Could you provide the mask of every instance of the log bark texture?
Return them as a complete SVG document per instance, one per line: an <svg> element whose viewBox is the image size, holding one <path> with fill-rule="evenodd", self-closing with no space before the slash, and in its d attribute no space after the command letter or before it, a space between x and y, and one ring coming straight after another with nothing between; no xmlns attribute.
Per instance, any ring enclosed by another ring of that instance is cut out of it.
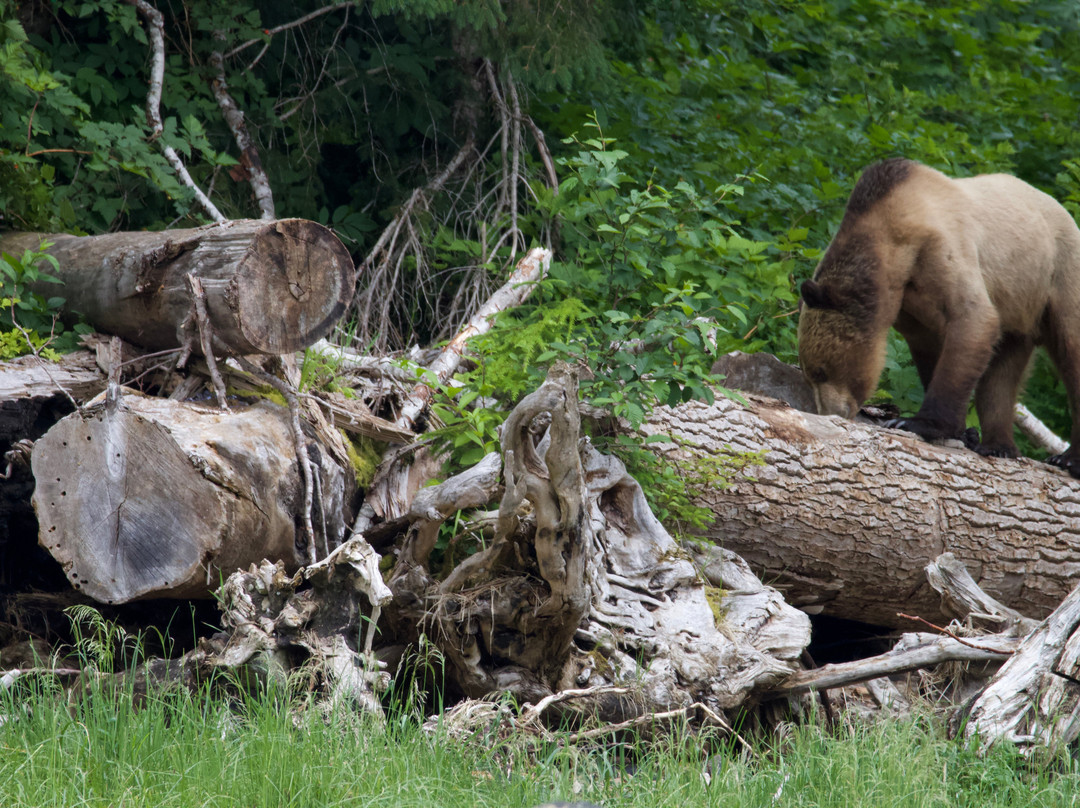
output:
<svg viewBox="0 0 1080 808"><path fill-rule="evenodd" d="M36 481L33 503L39 522L39 542L61 563L71 583L89 596L106 603L121 603L142 597L206 597L231 571L266 558L294 569L308 556L299 529L303 493L288 412L266 402L225 412L210 406L152 398L127 390L116 406L102 405L76 412L61 421L35 444L30 464ZM322 506L312 520L322 533L319 549L335 547L344 532L343 472L311 443L308 448L318 467Z"/></svg>
<svg viewBox="0 0 1080 808"><path fill-rule="evenodd" d="M163 350L183 346L193 304L185 277L191 272L202 282L213 332L227 350L241 354L282 354L299 350L325 335L345 311L354 291L355 268L347 250L327 228L306 220L290 219L273 222L242 220L209 227L155 232L124 232L87 237L32 233L7 234L0 239L0 250L17 255L28 249L37 250L44 239L54 244L46 250L60 262L55 273L66 285L40 282L32 287L44 295L66 297L66 309L81 315L96 328L152 350Z"/></svg>
<svg viewBox="0 0 1080 808"><path fill-rule="evenodd" d="M698 469L717 477L706 464L725 452L762 453L763 463L736 473L729 486L721 480L700 487L696 501L716 515L705 536L746 559L762 578L782 589L789 603L811 611L888 626L910 628L910 622L897 617L898 610L945 622L938 596L927 583L924 567L941 553L950 552L969 569L980 586L999 601L1028 615L1045 616L1070 592L1080 572L1080 482L1053 467L1027 459L984 458L966 449L927 444L909 433L801 412L770 398L748 396L749 407L721 397L712 405L692 401L675 409L658 408L644 427L647 433L674 435L682 444L656 444L655 448L683 471Z"/></svg>

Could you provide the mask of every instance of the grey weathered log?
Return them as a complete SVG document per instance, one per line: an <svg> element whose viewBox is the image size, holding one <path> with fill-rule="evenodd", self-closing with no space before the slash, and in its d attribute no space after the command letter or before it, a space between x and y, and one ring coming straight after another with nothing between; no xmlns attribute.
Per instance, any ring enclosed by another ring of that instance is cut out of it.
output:
<svg viewBox="0 0 1080 808"><path fill-rule="evenodd" d="M967 738L977 738L983 749L1002 741L1014 743L1026 752L1038 746L1056 750L1063 749L1080 737L1080 586L1077 586L1051 615L1024 639L1013 656L1002 667L972 705L965 729Z"/></svg>
<svg viewBox="0 0 1080 808"><path fill-rule="evenodd" d="M53 243L46 251L59 261L59 270L42 267L64 281L64 286L38 281L32 288L43 295L64 297L66 310L78 313L97 329L155 351L183 346L184 329L193 305L185 277L191 272L203 283L213 333L227 350L240 354L283 354L301 349L328 333L346 309L354 290L355 270L349 253L333 233L319 224L297 218L277 221L243 220L208 227L156 232L126 232L80 237L62 234L12 233L0 237L0 250L18 255L27 249L36 250L44 239Z"/></svg>
<svg viewBox="0 0 1080 808"><path fill-rule="evenodd" d="M266 401L225 412L207 405L151 398L126 390L117 405L88 407L63 419L35 444L31 465L36 482L33 500L39 523L39 542L60 562L73 586L101 602L120 603L143 597L206 597L229 572L265 558L282 561L292 570L307 556L299 528L303 494L287 410ZM343 471L312 443L308 449L318 457L322 509L313 520L333 548L343 535Z"/></svg>
<svg viewBox="0 0 1080 808"><path fill-rule="evenodd" d="M729 486L718 482L699 491L696 501L716 515L704 536L744 557L758 574L783 590L789 603L813 611L903 629L911 624L896 616L898 610L939 622L947 621L938 596L925 580L924 567L943 552L950 552L969 569L979 586L1005 605L1036 617L1046 616L1069 593L1080 573L1080 482L1059 469L1028 459L985 458L963 448L927 444L909 433L800 412L772 399L748 396L749 407L725 398L656 409L643 428L646 433L676 435L685 445L655 444L651 447L677 467L715 475L712 463L727 452L762 453L763 464L736 473Z"/></svg>
<svg viewBox="0 0 1080 808"><path fill-rule="evenodd" d="M951 553L943 553L926 567L927 580L940 595L942 611L951 618L980 625L996 633L1008 632L1024 637L1037 626L1038 621L1027 617L1016 610L1011 609L985 593L975 582L966 567Z"/></svg>
<svg viewBox="0 0 1080 808"><path fill-rule="evenodd" d="M74 408L70 400L81 403L103 391L106 385L106 374L96 365L93 352L83 350L64 355L59 362L28 356L0 363L0 444L13 442L26 437L38 437L40 427L35 426L46 408L60 409L60 415Z"/></svg>

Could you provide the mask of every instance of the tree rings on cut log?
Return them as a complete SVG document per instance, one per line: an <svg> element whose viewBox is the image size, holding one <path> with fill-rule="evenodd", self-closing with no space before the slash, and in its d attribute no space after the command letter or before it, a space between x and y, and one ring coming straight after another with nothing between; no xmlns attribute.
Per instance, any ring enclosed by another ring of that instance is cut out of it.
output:
<svg viewBox="0 0 1080 808"><path fill-rule="evenodd" d="M307 555L298 515L304 499L287 410L267 401L226 411L197 404L152 398L126 391L118 408L101 406L65 417L35 444L31 463L36 482L33 503L39 522L39 541L61 564L72 585L100 602L121 603L142 597L206 597L234 570L265 559L282 561L294 570ZM319 549L338 545L343 532L343 471L311 442L309 448L321 492L312 521L326 535L317 535Z"/></svg>
<svg viewBox="0 0 1080 808"><path fill-rule="evenodd" d="M48 253L58 260L58 268L44 267L65 284L39 282L31 285L32 290L49 296L63 295L67 311L78 313L95 328L151 350L178 348L190 340L192 301L186 277L192 273L201 281L214 334L227 351L239 354L285 354L300 350L326 335L345 312L355 288L355 266L346 248L328 228L307 220L291 219L278 221L242 220L209 227L151 232L124 232L82 237L61 234L17 233L0 237L0 250L18 255L49 241ZM192 349L201 352L196 338Z"/></svg>
<svg viewBox="0 0 1080 808"><path fill-rule="evenodd" d="M234 277L235 310L228 294L223 298L230 306L230 311L219 315L210 307L211 319L223 316L234 317L243 336L254 350L240 350L241 353L285 354L301 350L329 333L334 324L343 316L352 297L355 283L354 264L346 248L330 230L313 222L299 219L290 219L265 224L252 239Z"/></svg>

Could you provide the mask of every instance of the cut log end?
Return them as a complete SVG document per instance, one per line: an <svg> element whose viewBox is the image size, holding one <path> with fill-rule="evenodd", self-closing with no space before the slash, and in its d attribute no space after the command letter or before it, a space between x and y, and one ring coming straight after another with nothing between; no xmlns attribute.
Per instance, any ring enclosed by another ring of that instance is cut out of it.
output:
<svg viewBox="0 0 1080 808"><path fill-rule="evenodd" d="M224 521L212 484L197 471L161 425L125 411L112 423L103 420L103 410L94 416L62 420L36 447L32 460L36 483L33 503L39 519L39 542L60 562L72 586L100 602L122 603L152 592L183 596L191 579L202 580L199 569L204 552L216 550L222 539L214 525ZM188 501L182 510L166 507L179 497ZM129 464L140 467L137 474L127 474Z"/></svg>
<svg viewBox="0 0 1080 808"><path fill-rule="evenodd" d="M329 229L313 222L299 219L290 219L268 223L255 235L235 277L235 294L236 316L245 339L260 353L283 354L300 350L326 335L345 312L354 291L354 265L346 248ZM281 301L288 301L288 305L282 309Z"/></svg>

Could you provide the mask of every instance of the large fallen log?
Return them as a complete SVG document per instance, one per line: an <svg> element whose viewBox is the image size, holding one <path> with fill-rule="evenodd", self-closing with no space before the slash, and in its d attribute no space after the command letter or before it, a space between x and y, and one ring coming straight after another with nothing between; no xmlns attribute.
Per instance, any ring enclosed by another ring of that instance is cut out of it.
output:
<svg viewBox="0 0 1080 808"><path fill-rule="evenodd" d="M266 401L225 412L211 406L153 398L127 390L120 400L82 409L60 421L35 444L30 464L36 481L33 503L39 522L39 542L60 562L72 584L89 596L106 603L121 603L142 597L206 597L231 571L268 558L293 570L310 556L300 528L303 491L287 410ZM316 468L320 494L313 519L321 555L337 545L344 531L343 471L311 442L307 448Z"/></svg>
<svg viewBox="0 0 1080 808"><path fill-rule="evenodd" d="M774 399L747 396L749 407L723 397L710 405L694 401L674 409L657 408L644 431L675 436L680 444L654 444L654 448L690 477L712 477L715 483L700 485L696 501L716 515L705 536L745 558L762 578L782 589L788 602L811 611L888 626L907 628L911 623L896 616L901 611L943 623L947 618L922 569L942 552L952 552L985 591L1006 605L1040 618L1053 610L1072 589L1080 572L1080 483L1060 470L1032 460L985 458L963 448L927 444L909 433L797 411ZM763 465L746 467L728 481L717 472L716 459L728 453L761 453Z"/></svg>
<svg viewBox="0 0 1080 808"><path fill-rule="evenodd" d="M64 282L64 286L41 281L30 286L40 294L66 298L65 309L79 314L97 329L155 351L185 346L193 304L185 276L193 272L205 288L209 317L215 335L228 350L241 354L282 354L302 349L326 334L345 311L354 291L355 268L347 250L328 228L307 220L290 219L273 222L243 220L203 228L149 232L125 232L82 237L61 234L11 233L0 238L0 250L19 257L26 250L37 250L43 241L53 242L46 251L59 261L59 269L44 268ZM192 347L200 353L197 338Z"/></svg>

